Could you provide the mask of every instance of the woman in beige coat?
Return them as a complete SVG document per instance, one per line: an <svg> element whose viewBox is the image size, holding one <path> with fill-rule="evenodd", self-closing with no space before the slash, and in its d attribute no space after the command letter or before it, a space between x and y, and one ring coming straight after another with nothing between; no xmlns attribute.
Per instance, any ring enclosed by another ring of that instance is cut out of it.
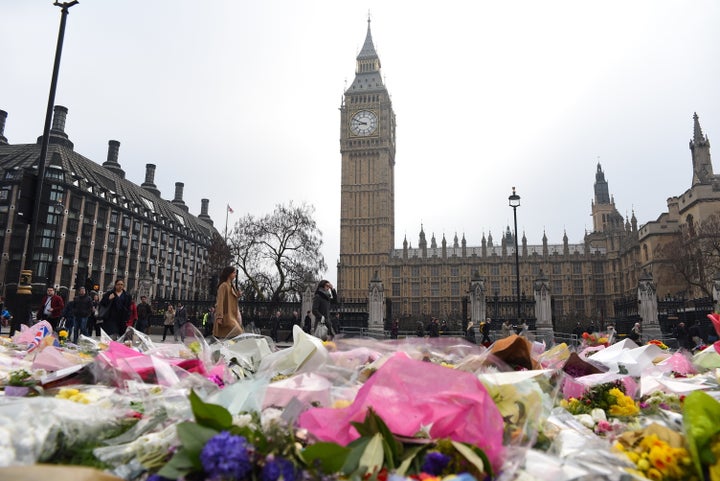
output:
<svg viewBox="0 0 720 481"><path fill-rule="evenodd" d="M243 333L242 322L239 310L238 303L239 293L232 283L238 273L235 268L229 266L224 268L220 275L216 301L215 319L213 329L213 336L221 338L233 337Z"/></svg>

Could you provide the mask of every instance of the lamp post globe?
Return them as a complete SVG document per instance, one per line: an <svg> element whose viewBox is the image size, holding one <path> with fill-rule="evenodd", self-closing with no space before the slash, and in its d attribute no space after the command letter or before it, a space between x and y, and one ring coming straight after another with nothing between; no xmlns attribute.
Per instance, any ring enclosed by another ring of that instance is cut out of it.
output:
<svg viewBox="0 0 720 481"><path fill-rule="evenodd" d="M517 209L520 205L520 197L516 192L516 188L512 186L512 194L508 197L509 205L513 210L514 222L514 232L515 254L516 285L517 325L519 325L521 320L521 311L520 288L519 258L517 227Z"/></svg>

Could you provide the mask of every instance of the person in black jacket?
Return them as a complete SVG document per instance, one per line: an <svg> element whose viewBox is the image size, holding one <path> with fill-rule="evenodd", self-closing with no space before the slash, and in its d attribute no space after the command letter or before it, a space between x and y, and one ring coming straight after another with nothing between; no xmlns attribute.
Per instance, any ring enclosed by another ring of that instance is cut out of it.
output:
<svg viewBox="0 0 720 481"><path fill-rule="evenodd" d="M117 279L112 290L108 291L104 294L100 303L101 306L109 306L107 317L104 321L103 325L106 333L116 340L119 335L124 334L130 313L130 307L131 297L124 289L124 279Z"/></svg>
<svg viewBox="0 0 720 481"><path fill-rule="evenodd" d="M78 293L73 302L74 327L72 335L73 335L73 343L77 343L79 333L85 336L89 336L88 324L88 320L92 314L93 308L93 300L87 293L85 287L79 287Z"/></svg>
<svg viewBox="0 0 720 481"><path fill-rule="evenodd" d="M314 333L321 320L324 322L328 330L327 335L329 339L333 338L335 334L330 317L330 305L337 302L337 294L334 288L330 282L326 280L321 280L318 285L313 298L312 311L315 318L315 324L313 331Z"/></svg>

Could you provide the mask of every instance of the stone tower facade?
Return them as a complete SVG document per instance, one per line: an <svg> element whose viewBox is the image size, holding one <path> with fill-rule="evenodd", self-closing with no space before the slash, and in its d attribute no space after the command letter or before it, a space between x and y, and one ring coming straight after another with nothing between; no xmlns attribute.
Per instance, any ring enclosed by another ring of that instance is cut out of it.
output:
<svg viewBox="0 0 720 481"><path fill-rule="evenodd" d="M381 278L385 277L385 270L394 245L394 174L395 152L395 118L389 93L383 83L380 68L380 60L375 50L368 19L368 28L364 44L356 59L356 71L354 80L345 93L341 107L341 132L340 136L341 166L341 222L340 257L337 276L339 292L344 299L358 299L367 297L368 287L374 272L378 272Z"/></svg>

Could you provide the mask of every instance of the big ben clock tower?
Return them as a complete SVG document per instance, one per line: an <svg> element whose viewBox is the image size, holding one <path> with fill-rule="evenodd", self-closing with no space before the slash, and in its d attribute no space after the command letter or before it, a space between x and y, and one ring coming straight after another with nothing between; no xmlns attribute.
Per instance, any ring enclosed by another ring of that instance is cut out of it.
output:
<svg viewBox="0 0 720 481"><path fill-rule="evenodd" d="M338 291L344 299L359 299L367 297L369 284L376 274L382 279L387 279L386 267L394 245L394 173L395 151L395 118L389 94L383 83L380 71L380 61L373 44L369 19L365 42L356 60L356 71L354 80L345 93L341 109L341 123L340 146L342 160L341 175L341 199L340 258L338 266Z"/></svg>

